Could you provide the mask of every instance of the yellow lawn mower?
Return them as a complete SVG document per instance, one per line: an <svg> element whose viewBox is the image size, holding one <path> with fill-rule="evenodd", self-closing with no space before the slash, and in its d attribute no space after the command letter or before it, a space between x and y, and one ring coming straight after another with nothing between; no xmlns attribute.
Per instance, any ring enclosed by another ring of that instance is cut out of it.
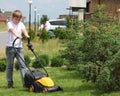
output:
<svg viewBox="0 0 120 96"><path fill-rule="evenodd" d="M47 92L62 91L63 90L60 86L56 86L53 80L49 77L48 73L39 59L33 48L31 42L30 44L30 39L28 39L28 44L27 44L29 51L30 49L35 56L42 69L44 70L44 72L39 70L32 70L28 67L27 67L29 70L30 71L26 73L24 78L25 86L25 87L29 89L29 92L39 92L43 93ZM16 38L13 42L13 47L15 42L18 38ZM24 59L23 61L25 62Z"/></svg>

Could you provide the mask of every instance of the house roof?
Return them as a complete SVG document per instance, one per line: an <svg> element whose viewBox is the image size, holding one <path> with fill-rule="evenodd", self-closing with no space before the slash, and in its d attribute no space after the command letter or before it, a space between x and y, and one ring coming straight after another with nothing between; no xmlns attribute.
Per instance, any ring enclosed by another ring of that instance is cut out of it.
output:
<svg viewBox="0 0 120 96"><path fill-rule="evenodd" d="M6 13L0 13L0 16L4 16L11 17L12 12L8 11L4 12Z"/></svg>
<svg viewBox="0 0 120 96"><path fill-rule="evenodd" d="M0 16L0 21L6 21L7 20L7 16Z"/></svg>

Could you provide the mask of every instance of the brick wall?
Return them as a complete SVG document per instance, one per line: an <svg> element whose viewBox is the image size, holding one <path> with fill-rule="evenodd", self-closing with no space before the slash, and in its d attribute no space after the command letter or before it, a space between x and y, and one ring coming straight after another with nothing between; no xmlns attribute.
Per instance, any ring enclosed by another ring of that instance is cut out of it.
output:
<svg viewBox="0 0 120 96"><path fill-rule="evenodd" d="M90 12L93 13L94 11L94 6L97 4L105 4L107 8L108 15L111 17L119 16L118 15L118 9L120 9L120 0L91 0L90 7Z"/></svg>

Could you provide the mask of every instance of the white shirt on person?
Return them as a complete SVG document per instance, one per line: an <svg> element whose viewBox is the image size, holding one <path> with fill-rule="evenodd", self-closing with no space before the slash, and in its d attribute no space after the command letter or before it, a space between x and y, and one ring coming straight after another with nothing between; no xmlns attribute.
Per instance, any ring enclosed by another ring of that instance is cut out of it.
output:
<svg viewBox="0 0 120 96"><path fill-rule="evenodd" d="M22 35L22 30L26 29L25 28L24 24L21 22L20 22L17 24L15 24L11 21L7 23L8 36L7 39L6 46L8 47L12 47L13 45L12 46L14 39L15 41L16 37L13 33L8 30L12 28L18 33L16 34ZM17 39L15 42L14 47L18 48L21 47L22 47L22 40L21 39Z"/></svg>

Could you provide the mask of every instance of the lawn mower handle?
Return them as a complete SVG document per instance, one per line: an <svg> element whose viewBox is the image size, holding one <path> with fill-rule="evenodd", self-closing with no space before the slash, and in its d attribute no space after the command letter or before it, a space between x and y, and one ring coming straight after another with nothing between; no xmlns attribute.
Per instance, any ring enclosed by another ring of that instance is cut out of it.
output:
<svg viewBox="0 0 120 96"><path fill-rule="evenodd" d="M17 54L17 52L14 45L17 39L18 39L20 38L16 37L13 42L12 45L12 46L16 52ZM22 59L20 55L18 55L25 64L25 65L29 70L31 72L32 74L32 72L29 67L26 66L26 64L25 60ZM24 36L23 38L25 38Z"/></svg>
<svg viewBox="0 0 120 96"><path fill-rule="evenodd" d="M36 58L39 62L41 66L44 70L47 76L49 76L48 73L41 62L34 50L31 43L30 42L30 38L26 38L28 39L28 44L27 45L28 49L30 49L32 51ZM15 41L20 38L17 38L19 37L15 38L15 40L14 40L12 45L14 49L14 47ZM29 72L32 72L29 68L27 68L31 71ZM24 59L23 62L25 62ZM24 36L23 38L25 38ZM21 59L22 59L22 58L21 57Z"/></svg>
<svg viewBox="0 0 120 96"><path fill-rule="evenodd" d="M33 51L32 44L30 42L30 38L27 38L28 42L27 46L29 50L30 49L32 51ZM14 45L17 39L19 39L17 36L13 42L12 46L14 47ZM25 38L24 36L23 38Z"/></svg>
<svg viewBox="0 0 120 96"><path fill-rule="evenodd" d="M13 42L12 45L13 48L14 46L14 45L17 39L19 39L19 37L16 37ZM28 41L29 43L30 41L29 37L28 39L27 37ZM25 38L23 35L22 39Z"/></svg>
<svg viewBox="0 0 120 96"><path fill-rule="evenodd" d="M48 73L41 62L38 56L34 50L31 43L30 42L30 38L28 38L28 44L27 45L28 49L30 49L33 53L36 58L40 64L41 66L44 70L47 76L49 76Z"/></svg>
<svg viewBox="0 0 120 96"><path fill-rule="evenodd" d="M12 47L14 47L15 42L18 38L19 37L15 38L15 39L12 44Z"/></svg>
<svg viewBox="0 0 120 96"><path fill-rule="evenodd" d="M33 53L34 50L31 43L30 42L30 38L26 38L28 39L28 44L27 45L28 49L30 49Z"/></svg>

